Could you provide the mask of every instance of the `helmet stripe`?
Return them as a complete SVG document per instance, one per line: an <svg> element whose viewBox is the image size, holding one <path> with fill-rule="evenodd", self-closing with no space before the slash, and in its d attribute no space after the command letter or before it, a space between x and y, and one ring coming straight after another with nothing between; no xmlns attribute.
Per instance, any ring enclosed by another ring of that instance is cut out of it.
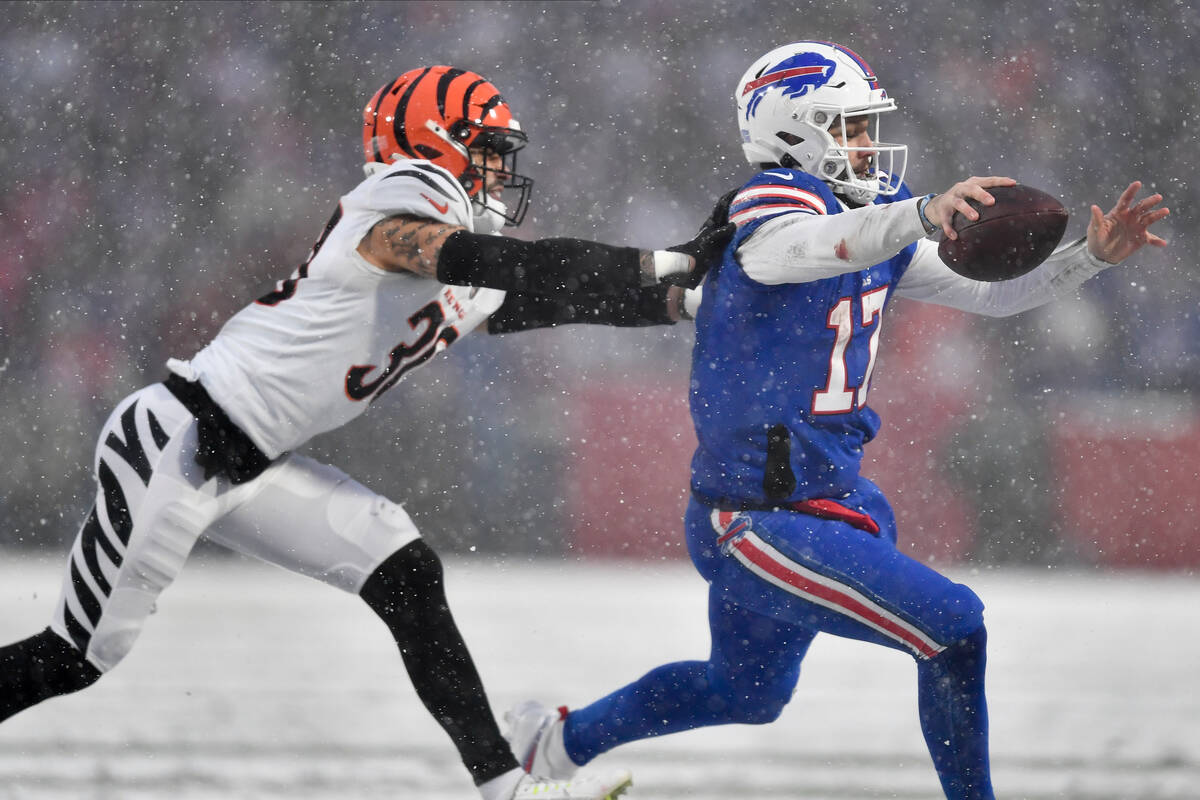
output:
<svg viewBox="0 0 1200 800"><path fill-rule="evenodd" d="M742 92L743 96L757 89L767 85L803 75L818 74L822 73L826 67L820 66L805 66L785 70L778 72L771 72L746 84Z"/></svg>
<svg viewBox="0 0 1200 800"><path fill-rule="evenodd" d="M504 102L503 97L498 93L497 93L484 103L480 115L482 119L486 118L489 112L498 105Z"/></svg>
<svg viewBox="0 0 1200 800"><path fill-rule="evenodd" d="M470 112L470 98L476 88L488 82L481 78L473 83L465 90L463 96L462 117L464 120L471 121Z"/></svg>
<svg viewBox="0 0 1200 800"><path fill-rule="evenodd" d="M863 58L853 51L846 47L832 42L822 42L819 43L832 47L850 57L862 70L870 88L875 89L879 88L877 79L874 72L867 62Z"/></svg>
<svg viewBox="0 0 1200 800"><path fill-rule="evenodd" d="M379 107L383 105L383 99L400 78L397 78L389 84L380 89L373 106L371 110L371 149L374 155L374 160L379 161L383 161L383 151L379 149Z"/></svg>
<svg viewBox="0 0 1200 800"><path fill-rule="evenodd" d="M417 85L428 75L432 68L427 67L410 83L399 100L394 114L393 125L394 134L398 145L411 157L416 158L417 154L409 143L406 131L406 115L409 102Z"/></svg>
<svg viewBox="0 0 1200 800"><path fill-rule="evenodd" d="M449 68L439 79L437 86L436 97L439 114L444 118L446 110L445 106L450 84L458 77L464 74L467 71L457 68Z"/></svg>
<svg viewBox="0 0 1200 800"><path fill-rule="evenodd" d="M384 159L378 142L379 110L385 99L400 78L396 78L379 91L377 98L372 110L372 126L371 137L374 160L383 163Z"/></svg>

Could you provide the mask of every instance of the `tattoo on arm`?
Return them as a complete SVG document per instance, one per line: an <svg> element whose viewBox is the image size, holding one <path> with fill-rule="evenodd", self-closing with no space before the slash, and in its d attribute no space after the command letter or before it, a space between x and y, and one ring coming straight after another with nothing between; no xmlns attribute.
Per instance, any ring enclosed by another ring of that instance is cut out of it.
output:
<svg viewBox="0 0 1200 800"><path fill-rule="evenodd" d="M359 252L372 263L387 271L411 271L423 277L436 278L438 258L442 245L448 237L462 227L423 218L403 215L389 218L377 223L368 233L358 247Z"/></svg>

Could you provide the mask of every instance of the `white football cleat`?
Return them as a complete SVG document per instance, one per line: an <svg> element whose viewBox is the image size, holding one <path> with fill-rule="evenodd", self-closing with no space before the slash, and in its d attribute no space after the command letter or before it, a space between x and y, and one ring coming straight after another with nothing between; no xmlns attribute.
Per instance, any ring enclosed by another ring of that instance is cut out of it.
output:
<svg viewBox="0 0 1200 800"><path fill-rule="evenodd" d="M512 750L522 768L530 774L561 780L572 779L579 768L566 753L563 738L563 729L567 711L565 706L553 710L535 701L524 701L505 713L504 718L509 727L507 736Z"/></svg>
<svg viewBox="0 0 1200 800"><path fill-rule="evenodd" d="M609 769L591 773L569 780L564 781L542 778L526 775L517 783L511 800L612 800L624 794L632 784L631 774L625 769Z"/></svg>

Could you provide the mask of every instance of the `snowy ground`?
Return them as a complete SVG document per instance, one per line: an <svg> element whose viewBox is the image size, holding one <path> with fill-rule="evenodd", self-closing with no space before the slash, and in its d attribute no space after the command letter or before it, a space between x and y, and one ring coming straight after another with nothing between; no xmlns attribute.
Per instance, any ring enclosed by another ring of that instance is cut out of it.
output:
<svg viewBox="0 0 1200 800"><path fill-rule="evenodd" d="M419 706L382 626L351 596L255 563L200 560L165 595L138 646L122 666L83 694L52 701L0 725L0 800L74 798L89 800L383 798L390 800L469 800L476 795L448 742ZM987 601L991 647L989 680L995 778L1000 797L1109 799L1200 798L1199 578L1180 576L1019 571L957 574ZM631 745L604 758L634 769L636 800L935 798L940 796L915 720L915 666L902 654L825 637L813 645L795 700L775 724L712 729ZM664 661L703 656L707 649L703 585L686 564L647 566L485 561L481 558L448 562L450 596L499 712L526 696L578 705ZM0 642L26 635L43 625L57 593L58 563L0 555Z"/></svg>

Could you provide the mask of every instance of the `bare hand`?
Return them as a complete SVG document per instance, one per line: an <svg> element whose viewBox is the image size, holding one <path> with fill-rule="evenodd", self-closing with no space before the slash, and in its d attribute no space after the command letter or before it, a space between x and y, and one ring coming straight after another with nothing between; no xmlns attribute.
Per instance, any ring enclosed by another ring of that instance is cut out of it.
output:
<svg viewBox="0 0 1200 800"><path fill-rule="evenodd" d="M955 184L945 192L931 199L925 208L925 215L932 224L940 226L945 236L950 239L957 239L958 235L951 225L954 212L958 211L971 221L979 219L979 214L967 200L975 200L985 206L993 205L996 201L986 190L987 188L1016 185L1016 181L1008 177L990 176L980 177L976 176Z"/></svg>
<svg viewBox="0 0 1200 800"><path fill-rule="evenodd" d="M1131 205L1142 186L1141 181L1134 181L1123 192L1112 210L1105 215L1097 205L1091 205L1091 217L1087 231L1087 243L1089 251L1097 258L1111 264L1119 263L1146 244L1159 247L1167 246L1166 241L1148 231L1149 226L1167 217L1170 213L1167 207L1155 208L1163 199L1162 194L1153 194Z"/></svg>

